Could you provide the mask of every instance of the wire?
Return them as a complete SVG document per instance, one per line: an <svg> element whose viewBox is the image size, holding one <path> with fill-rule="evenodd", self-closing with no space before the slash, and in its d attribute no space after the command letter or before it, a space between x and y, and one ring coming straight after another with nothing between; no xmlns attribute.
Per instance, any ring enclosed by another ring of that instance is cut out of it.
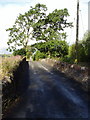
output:
<svg viewBox="0 0 90 120"><path fill-rule="evenodd" d="M81 21L82 23L83 35L85 32L83 21L81 10L80 11Z"/></svg>
<svg viewBox="0 0 90 120"><path fill-rule="evenodd" d="M75 26L75 23L76 19L74 17L73 22L73 27L71 28L70 35L70 42L68 43L71 43L72 38L72 34L74 30Z"/></svg>

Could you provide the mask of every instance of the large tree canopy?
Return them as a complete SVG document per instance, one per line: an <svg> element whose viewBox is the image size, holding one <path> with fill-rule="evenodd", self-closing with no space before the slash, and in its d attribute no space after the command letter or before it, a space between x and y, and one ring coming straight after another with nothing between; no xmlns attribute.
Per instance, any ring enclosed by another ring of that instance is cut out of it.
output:
<svg viewBox="0 0 90 120"><path fill-rule="evenodd" d="M32 45L32 48L37 48L37 50L41 52L42 53L43 53L48 56L48 55L52 57L63 57L68 54L68 45L66 41L53 40L49 40L51 41L45 42L41 43L43 42L36 44Z"/></svg>
<svg viewBox="0 0 90 120"><path fill-rule="evenodd" d="M67 17L69 16L68 10L66 8L62 10L58 10L56 9L51 13L50 13L45 17L43 18L45 19L39 19L37 23L34 24L33 29L33 37L35 37L37 41L38 40L46 40L44 41L52 40L58 38L58 36L63 36L60 38L66 38L66 33L62 33L63 30L64 32L64 28L68 27L72 27L72 23L68 23L67 21Z"/></svg>
<svg viewBox="0 0 90 120"><path fill-rule="evenodd" d="M28 10L30 11L25 12L25 14L20 14L16 19L15 24L12 26L13 27L6 30L9 31L9 39L7 43L9 47L8 46L8 50L12 51L13 49L13 51L18 47L16 46L21 46L25 48L26 48L30 39L43 40L47 41L51 40L60 39L65 39L66 37L66 33L64 33L64 29L67 27L71 27L72 25L72 23L68 23L67 21L67 17L69 16L68 10L66 8L61 10L57 10L57 9L47 15L46 16L47 9L46 5L40 4L36 4L35 7L32 7Z"/></svg>

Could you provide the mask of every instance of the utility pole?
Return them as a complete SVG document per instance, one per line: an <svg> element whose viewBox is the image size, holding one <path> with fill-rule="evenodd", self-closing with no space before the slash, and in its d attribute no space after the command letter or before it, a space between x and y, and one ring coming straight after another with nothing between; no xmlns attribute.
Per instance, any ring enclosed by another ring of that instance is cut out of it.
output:
<svg viewBox="0 0 90 120"><path fill-rule="evenodd" d="M78 45L79 33L79 0L77 0L77 13L76 26L76 46L75 44L76 57L77 63L78 61Z"/></svg>
<svg viewBox="0 0 90 120"><path fill-rule="evenodd" d="M90 33L90 0L88 3L88 30Z"/></svg>

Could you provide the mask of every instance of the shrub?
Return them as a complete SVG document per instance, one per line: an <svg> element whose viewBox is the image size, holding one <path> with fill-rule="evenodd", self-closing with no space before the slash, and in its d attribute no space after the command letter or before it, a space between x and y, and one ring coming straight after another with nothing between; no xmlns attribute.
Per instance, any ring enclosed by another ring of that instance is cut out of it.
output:
<svg viewBox="0 0 90 120"><path fill-rule="evenodd" d="M83 49L85 56L83 58L85 62L90 62L90 32L87 31L84 35L82 42L82 44L84 51ZM83 55L83 52L82 53Z"/></svg>
<svg viewBox="0 0 90 120"><path fill-rule="evenodd" d="M37 60L37 62L40 58L41 59L48 57L43 53L39 51L38 51L33 55L32 59L33 57L33 60Z"/></svg>
<svg viewBox="0 0 90 120"><path fill-rule="evenodd" d="M26 56L26 49L24 48L20 48L22 49L15 50L13 53L14 56L18 55L25 56Z"/></svg>
<svg viewBox="0 0 90 120"><path fill-rule="evenodd" d="M73 61L69 56L68 54L67 56L62 57L61 56L60 61L63 62L73 63Z"/></svg>
<svg viewBox="0 0 90 120"><path fill-rule="evenodd" d="M26 54L26 58L29 59L31 55L31 52L28 51Z"/></svg>
<svg viewBox="0 0 90 120"><path fill-rule="evenodd" d="M79 41L78 44L78 62L89 62L90 58L90 32L86 32L83 38L83 40ZM69 57L73 60L71 61L75 61L76 57L75 59L75 44L74 44L70 46L69 49Z"/></svg>
<svg viewBox="0 0 90 120"><path fill-rule="evenodd" d="M75 54L76 54L75 51L75 44L71 44L73 45L69 46L69 58L72 59L73 63L76 57Z"/></svg>
<svg viewBox="0 0 90 120"><path fill-rule="evenodd" d="M46 54L51 57L59 57L64 56L68 54L68 45L66 41L56 40L50 40L50 41L42 43L43 42L33 45L33 47L37 48L40 52Z"/></svg>

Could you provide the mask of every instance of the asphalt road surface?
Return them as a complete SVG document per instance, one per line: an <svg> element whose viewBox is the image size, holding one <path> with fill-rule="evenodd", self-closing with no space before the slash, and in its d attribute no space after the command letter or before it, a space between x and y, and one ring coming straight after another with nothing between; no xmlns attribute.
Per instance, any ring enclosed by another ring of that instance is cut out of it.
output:
<svg viewBox="0 0 90 120"><path fill-rule="evenodd" d="M35 62L30 61L29 63L30 69L30 83L29 87L27 91L23 97L24 99L16 109L10 116L12 118L51 118L88 118L88 106L87 95L79 86L79 84L70 79L66 77L61 73L56 71L51 67L48 65L44 63L38 62L35 61Z"/></svg>

